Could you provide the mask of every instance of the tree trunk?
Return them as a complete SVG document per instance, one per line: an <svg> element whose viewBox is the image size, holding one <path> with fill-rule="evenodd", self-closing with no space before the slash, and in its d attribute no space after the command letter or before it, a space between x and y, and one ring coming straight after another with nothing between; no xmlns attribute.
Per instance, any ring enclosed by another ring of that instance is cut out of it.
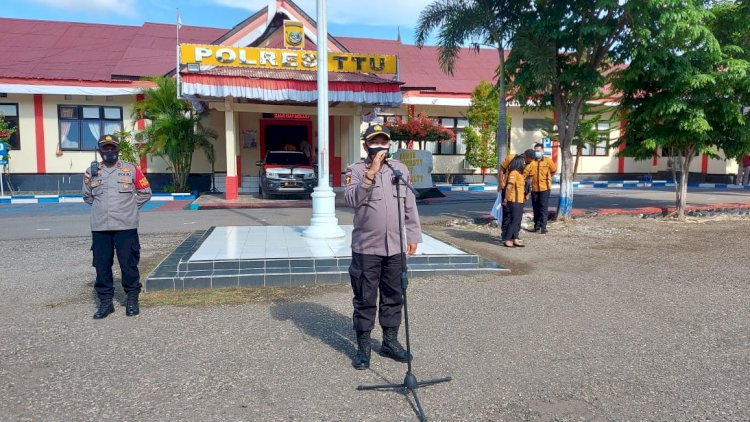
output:
<svg viewBox="0 0 750 422"><path fill-rule="evenodd" d="M562 93L556 91L553 96L557 120L559 141L562 159L561 169L560 195L558 204L557 219L567 220L571 218L573 202L573 180L572 178L574 169L573 157L571 151L571 146L578 124L582 107L584 103L584 98L578 97L571 101L564 99Z"/></svg>
<svg viewBox="0 0 750 422"><path fill-rule="evenodd" d="M680 178L679 185L676 186L676 211L678 219L684 219L685 215L687 192L687 186L690 166L694 155L694 148L689 147L685 153L685 155L681 157L675 157L673 162L680 162ZM675 171L675 167L673 164L673 172Z"/></svg>
<svg viewBox="0 0 750 422"><path fill-rule="evenodd" d="M571 219L573 199L573 175L574 169L573 162L573 158L569 148L561 149L561 167L560 196L558 206L557 219L563 221Z"/></svg>
<svg viewBox="0 0 750 422"><path fill-rule="evenodd" d="M497 167L498 181L502 175L502 170L501 166L507 155L508 131L507 131L506 86L504 78L504 66L505 62L504 51L504 44L499 42L498 54L499 52L498 79L498 124L496 133L498 157Z"/></svg>

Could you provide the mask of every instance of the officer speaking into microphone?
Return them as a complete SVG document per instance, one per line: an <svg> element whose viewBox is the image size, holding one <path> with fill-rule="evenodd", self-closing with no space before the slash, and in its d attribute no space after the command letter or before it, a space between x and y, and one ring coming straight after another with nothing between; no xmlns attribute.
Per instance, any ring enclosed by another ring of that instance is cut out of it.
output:
<svg viewBox="0 0 750 422"><path fill-rule="evenodd" d="M383 332L383 339L380 354L400 362L407 362L411 358L398 340L398 332L401 324L403 303L403 291L400 280L402 268L399 229L399 218L404 228L405 250L409 256L416 252L417 244L422 242L421 228L414 194L404 186L399 186L399 193L393 183L394 175L391 167L400 170L405 179L409 180L409 169L402 163L388 158L391 142L389 129L381 125L371 125L365 130L363 146L367 152L367 157L347 168L345 193L346 203L354 209L352 240L352 261L349 271L353 293L353 328L356 332L358 349L352 361L353 367L360 370L369 368L371 352L370 335L375 323L376 309ZM403 215L398 214L398 201L402 202Z"/></svg>
<svg viewBox="0 0 750 422"><path fill-rule="evenodd" d="M139 209L151 198L152 192L148 181L137 166L131 163L119 160L119 138L114 135L104 135L99 139L98 148L103 162L93 162L91 167L84 173L83 198L92 208L90 221L92 236L93 265L96 270L95 290L99 301L99 307L93 317L97 319L105 318L114 311L113 303L114 287L112 268L115 250L120 265L123 289L127 295L126 316L133 316L139 313L138 297L142 287L138 267L140 256L140 244L137 230L139 223Z"/></svg>

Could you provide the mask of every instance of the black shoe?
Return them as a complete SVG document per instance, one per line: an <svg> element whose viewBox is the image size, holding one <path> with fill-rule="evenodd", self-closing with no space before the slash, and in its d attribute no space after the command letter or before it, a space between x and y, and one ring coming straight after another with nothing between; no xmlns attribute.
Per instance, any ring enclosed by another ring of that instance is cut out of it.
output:
<svg viewBox="0 0 750 422"><path fill-rule="evenodd" d="M137 295L133 296L129 296L127 299L126 306L126 316L134 316L139 314L139 310L138 297Z"/></svg>
<svg viewBox="0 0 750 422"><path fill-rule="evenodd" d="M370 331L357 331L357 339L358 349L352 361L352 366L358 370L364 370L369 368L370 364L371 349L370 336Z"/></svg>
<svg viewBox="0 0 750 422"><path fill-rule="evenodd" d="M543 229L540 229L539 233L542 234L547 234L548 232L549 231L545 228L541 228Z"/></svg>
<svg viewBox="0 0 750 422"><path fill-rule="evenodd" d="M101 319L105 318L110 314L114 312L114 308L112 303L111 302L107 302L105 303L101 303L98 309L93 316L93 319Z"/></svg>
<svg viewBox="0 0 750 422"><path fill-rule="evenodd" d="M411 357L398 341L398 327L383 327L383 340L379 355L390 358L399 362L405 363L409 361Z"/></svg>
<svg viewBox="0 0 750 422"><path fill-rule="evenodd" d="M538 234L543 232L541 231L544 230L540 228L536 228L535 227L534 232Z"/></svg>

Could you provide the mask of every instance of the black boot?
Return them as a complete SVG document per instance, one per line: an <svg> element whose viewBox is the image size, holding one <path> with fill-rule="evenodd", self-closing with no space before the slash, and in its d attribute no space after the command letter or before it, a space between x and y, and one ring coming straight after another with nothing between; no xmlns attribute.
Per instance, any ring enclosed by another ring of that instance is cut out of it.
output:
<svg viewBox="0 0 750 422"><path fill-rule="evenodd" d="M114 308L111 300L104 300L106 301L101 301L97 310L93 316L93 319L101 319L105 318L110 314L114 312Z"/></svg>
<svg viewBox="0 0 750 422"><path fill-rule="evenodd" d="M371 348L370 337L370 331L357 331L357 340L358 348L357 352L352 361L352 364L355 369L360 370L368 369L370 365Z"/></svg>
<svg viewBox="0 0 750 422"><path fill-rule="evenodd" d="M383 340L380 352L380 356L388 357L399 362L407 363L411 357L398 341L398 333L399 327L383 327Z"/></svg>
<svg viewBox="0 0 750 422"><path fill-rule="evenodd" d="M128 295L126 305L126 316L134 316L139 314L138 293Z"/></svg>

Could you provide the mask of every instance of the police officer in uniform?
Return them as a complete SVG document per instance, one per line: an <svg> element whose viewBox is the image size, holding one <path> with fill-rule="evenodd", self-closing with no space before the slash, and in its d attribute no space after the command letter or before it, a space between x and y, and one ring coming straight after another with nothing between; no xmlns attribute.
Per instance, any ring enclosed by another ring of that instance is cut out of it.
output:
<svg viewBox="0 0 750 422"><path fill-rule="evenodd" d="M378 319L383 331L383 338L380 354L400 362L406 362L411 358L398 340L398 333L402 318L403 290L399 280L402 268L399 228L399 217L404 229L404 251L411 256L416 252L417 244L422 242L421 228L414 194L402 184L398 193L393 181L394 176L391 167L401 171L403 177L409 180L409 172L404 164L387 157L391 144L389 129L380 125L372 125L365 130L363 146L367 152L367 158L347 168L345 196L348 205L355 209L352 237L352 262L349 270L353 295L353 328L356 332L358 350L351 363L357 369L369 369L371 350L370 335L375 323L376 309L378 305ZM398 201L401 202L402 215L398 215Z"/></svg>
<svg viewBox="0 0 750 422"><path fill-rule="evenodd" d="M112 267L114 254L116 252L121 271L123 288L127 295L126 316L133 316L139 313L138 298L142 287L138 267L140 256L140 244L137 230L139 222L139 210L151 197L151 189L148 181L139 169L133 164L119 160L119 139L113 135L104 135L99 139L98 148L103 162L95 163L84 173L83 194L84 201L92 206L90 222L92 234L93 265L96 270L95 290L100 304L93 318L102 319L115 311L112 302L114 291Z"/></svg>

